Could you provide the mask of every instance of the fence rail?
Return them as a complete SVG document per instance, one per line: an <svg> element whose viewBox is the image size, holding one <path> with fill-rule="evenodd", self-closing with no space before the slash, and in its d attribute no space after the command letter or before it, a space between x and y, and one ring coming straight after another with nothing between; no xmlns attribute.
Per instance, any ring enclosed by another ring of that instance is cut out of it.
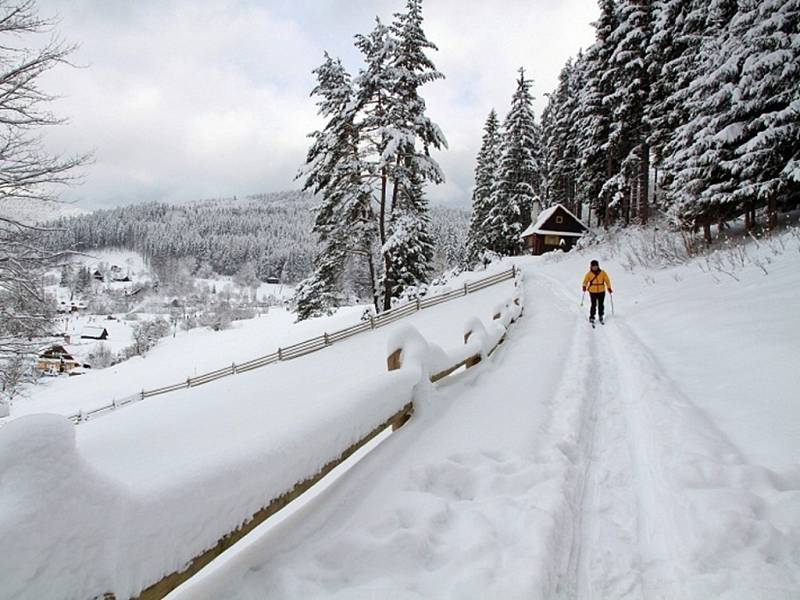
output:
<svg viewBox="0 0 800 600"><path fill-rule="evenodd" d="M209 383L225 377L259 368L281 361L292 360L323 349L334 343L347 339L355 335L388 325L417 312L464 296L515 278L518 272L514 265L509 269L472 282L467 282L461 287L439 295L413 301L394 308L353 326L318 336L286 347L279 348L276 352L239 364L232 363L230 366L191 377L182 382L141 392L88 411L82 411L68 416L76 425L124 406L156 396Z"/></svg>
<svg viewBox="0 0 800 600"><path fill-rule="evenodd" d="M134 600L161 600L181 584L189 580L223 552L238 542L260 524L316 485L327 474L380 434L389 429L394 431L402 427L411 419L415 409L413 387L408 401L397 411L323 466L320 470L303 478L282 494L265 500L263 507L254 513L235 529L223 535L216 544L200 551L182 570L170 573L141 592ZM478 365L486 358L490 356L503 344L510 327L522 314L521 298L516 291L508 304L491 318L502 326L492 328L493 334L483 328L468 331L463 338L463 351L456 350L448 356L455 363L448 366L440 365L438 372L423 374L432 383L438 382L462 369L469 369ZM394 371L403 368L403 342L399 342L399 347L391 348L386 362L388 371ZM485 344L480 348L470 345L473 334L481 335ZM319 337L300 344L315 348ZM108 594L107 599L114 600L114 596Z"/></svg>

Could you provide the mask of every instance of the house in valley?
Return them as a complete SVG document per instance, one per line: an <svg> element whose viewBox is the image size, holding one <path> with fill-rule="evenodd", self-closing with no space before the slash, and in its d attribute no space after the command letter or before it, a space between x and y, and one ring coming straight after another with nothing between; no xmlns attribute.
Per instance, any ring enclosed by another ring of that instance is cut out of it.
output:
<svg viewBox="0 0 800 600"><path fill-rule="evenodd" d="M81 331L80 338L83 339L106 340L108 337L108 332L105 327L93 326L85 326Z"/></svg>
<svg viewBox="0 0 800 600"><path fill-rule="evenodd" d="M80 363L60 344L55 344L43 348L39 351L36 362L36 370L44 374L51 375L57 375L63 373L68 373L74 369L80 367Z"/></svg>
<svg viewBox="0 0 800 600"><path fill-rule="evenodd" d="M587 227L570 211L559 203L546 209L536 216L532 223L520 236L528 253L535 255L540 255L546 252L560 249L568 252L583 234L587 231Z"/></svg>

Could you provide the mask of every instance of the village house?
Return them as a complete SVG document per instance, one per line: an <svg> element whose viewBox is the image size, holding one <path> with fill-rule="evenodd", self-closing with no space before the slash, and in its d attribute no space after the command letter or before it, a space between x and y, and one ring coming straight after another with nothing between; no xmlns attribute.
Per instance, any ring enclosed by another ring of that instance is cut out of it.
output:
<svg viewBox="0 0 800 600"><path fill-rule="evenodd" d="M74 369L80 367L80 364L62 345L56 344L42 348L38 354L36 365L36 370L44 374L51 375L57 375L63 373L68 373Z"/></svg>
<svg viewBox="0 0 800 600"><path fill-rule="evenodd" d="M80 339L106 340L108 337L108 333L106 329L102 327L96 326L85 326L81 331Z"/></svg>
<svg viewBox="0 0 800 600"><path fill-rule="evenodd" d="M523 242L527 252L534 255L540 255L546 252L560 249L568 252L583 234L587 231L587 227L570 211L559 203L546 209L534 217L532 224L521 234L520 238Z"/></svg>

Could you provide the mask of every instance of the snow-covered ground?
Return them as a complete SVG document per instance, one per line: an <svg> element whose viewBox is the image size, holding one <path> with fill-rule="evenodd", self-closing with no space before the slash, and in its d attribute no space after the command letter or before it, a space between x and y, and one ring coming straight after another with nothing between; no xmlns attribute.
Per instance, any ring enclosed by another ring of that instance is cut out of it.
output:
<svg viewBox="0 0 800 600"><path fill-rule="evenodd" d="M364 306L342 307L332 316L295 323L296 315L281 307L272 307L268 313L250 319L233 322L230 329L216 332L204 327L185 331L178 329L174 337L164 338L143 357L137 356L105 369L88 371L79 377L46 378L30 388L24 397L16 399L11 407L11 418L41 412L70 415L104 406L145 389L152 389L177 383L200 374L248 361L274 352L279 348L357 324L364 311ZM131 323L121 320L109 322L100 316L70 316L68 330L77 332L85 325L107 326L109 333L108 346L113 352L131 343ZM436 290L437 295L462 286L465 281L472 281L489 276L503 269L496 265L485 271L463 273ZM76 339L76 345L67 346L81 358L93 351L100 342ZM454 327L460 328L463 324L456 319ZM479 305L489 311L494 307ZM488 294L489 298L497 299L496 295ZM282 287L272 284L261 284L267 286Z"/></svg>
<svg viewBox="0 0 800 600"><path fill-rule="evenodd" d="M204 327L186 331L179 330L175 336L163 339L143 357L137 356L105 369L93 371L79 377L60 378L44 380L29 391L28 396L15 401L11 408L11 417L34 413L48 412L69 415L81 409L85 411L109 404L113 399L121 399L144 389L151 389L179 382L196 375L228 366L233 362L240 363L276 351L278 347L287 345L321 334L326 327L344 328L357 321L361 312L353 309L343 309L332 319L307 321L299 324L294 323L295 315L281 308L274 308L254 319L233 322L230 329L216 332Z"/></svg>
<svg viewBox="0 0 800 600"><path fill-rule="evenodd" d="M428 309L397 323L351 338L310 356L278 364L133 405L74 428L60 416L39 414L16 418L0 429L0 478L4 483L0 504L0 546L11 549L8 559L0 562L1 598L39 598L62 594L77 598L112 590L124 598L185 563L295 483L311 475L409 402L421 374L413 369L386 372L387 341L410 322L435 343L463 347L463 323L478 316L489 329L499 303L509 301L515 285L508 281L457 300ZM337 323L335 318L304 324L305 329ZM217 346L211 352L221 361Z"/></svg>
<svg viewBox="0 0 800 600"><path fill-rule="evenodd" d="M292 285L261 282L255 288L255 299L259 302L264 302L271 299L284 301L289 300L294 296L295 289ZM233 278L225 276L219 276L212 278L195 278L195 285L199 288L205 287L210 290L215 290L219 293L228 290L236 291L237 293L241 293L241 288L233 282Z"/></svg>
<svg viewBox="0 0 800 600"><path fill-rule="evenodd" d="M769 257L768 277L756 265L743 266L736 280L702 273L696 263L652 272L626 273L605 249L563 256L519 259L526 272L526 314L489 367L433 390L423 410L315 500L175 594L175 600L282 598L542 598L787 599L800 597L800 380L796 364L800 343L797 291L800 287L800 258L793 244L783 255ZM580 306L580 278L595 256L609 271L615 286L615 314L604 327L592 331Z"/></svg>
<svg viewBox="0 0 800 600"><path fill-rule="evenodd" d="M796 291L800 286L800 256L795 238L788 238L780 255L765 246L748 250L761 261L743 264L732 277L700 271L700 261L657 271L625 271L612 248L514 260L525 271L525 314L490 360L439 385L415 387L416 412L409 424L383 441L318 496L272 528L267 524L217 566L173 593L175 599L346 598L539 598L787 599L800 597L800 377L796 367L800 336ZM166 572L185 563L188 548L206 547L300 472L310 472L404 402L416 378L406 369L385 373L387 341L410 322L431 341L448 349L459 345L466 319L479 315L488 327L498 302L508 298L510 282L422 312L394 326L371 332L309 356L137 404L72 429L60 417L32 416L0 427L0 547L12 549L0 564L0 598L45 597L56 589L137 590L144 573ZM589 328L578 285L590 258L599 258L615 285L615 313L604 327ZM331 321L308 322L308 334Z"/></svg>

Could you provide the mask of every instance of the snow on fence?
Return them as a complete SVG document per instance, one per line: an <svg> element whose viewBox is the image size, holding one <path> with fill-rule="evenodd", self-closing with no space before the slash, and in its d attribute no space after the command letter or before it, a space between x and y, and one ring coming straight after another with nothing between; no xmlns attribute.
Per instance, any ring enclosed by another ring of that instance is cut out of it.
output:
<svg viewBox="0 0 800 600"><path fill-rule="evenodd" d="M282 361L291 360L323 349L334 343L344 340L361 333L385 326L420 311L464 296L517 277L518 271L514 265L510 269L475 281L465 283L458 288L442 294L423 299L419 299L394 308L368 320L344 329L312 338L286 347L280 348L276 352L239 364L232 363L230 366L192 377L178 383L140 392L89 411L83 411L67 416L74 423L79 424L117 409L148 398L212 382L222 378L241 373Z"/></svg>
<svg viewBox="0 0 800 600"><path fill-rule="evenodd" d="M44 414L24 416L6 425L0 433L0 503L7 509L0 514L0 541L6 553L0 564L1 597L53 597L160 600L270 517L318 483L324 476L385 430L397 430L409 421L426 388L461 369L472 368L494 352L504 340L509 327L522 313L522 287L515 271L515 287L507 301L497 306L486 324L476 317L466 322L461 342L445 349L426 340L412 325L394 332L387 344L387 372L368 373L344 395L332 395L329 401L296 404L289 419L275 424L259 420L254 438L238 430L236 444L213 448L217 461L195 460L190 466L191 473L174 486L168 478L157 487L142 491L100 473L76 441L76 427L63 417ZM320 343L311 339L294 351L306 352ZM32 524L48 535L31 535Z"/></svg>
<svg viewBox="0 0 800 600"><path fill-rule="evenodd" d="M511 275L515 282L514 294L508 301L496 306L489 326L484 326L479 318L471 318L464 327L463 344L447 350L429 342L412 326L403 327L390 338L387 345L387 370L400 379L395 379L390 396L397 396L392 401L394 413L374 427L364 427L365 434L326 463L313 475L302 474L302 478L287 491L275 497L236 528L219 539L215 545L194 556L185 568L173 572L148 587L136 596L136 600L159 600L190 578L266 520L310 489L331 471L388 428L395 431L407 423L414 413L414 397L417 386L433 384L460 370L472 368L494 353L504 341L509 328L523 313L521 281L517 270L512 268ZM288 356L298 356L318 349L321 339L328 343L327 334L296 345ZM401 310L390 316L392 320L400 319ZM406 388L398 395L398 384ZM116 598L111 594L106 594L106 598ZM361 421L355 417L352 422ZM496 281L506 281L507 277Z"/></svg>

